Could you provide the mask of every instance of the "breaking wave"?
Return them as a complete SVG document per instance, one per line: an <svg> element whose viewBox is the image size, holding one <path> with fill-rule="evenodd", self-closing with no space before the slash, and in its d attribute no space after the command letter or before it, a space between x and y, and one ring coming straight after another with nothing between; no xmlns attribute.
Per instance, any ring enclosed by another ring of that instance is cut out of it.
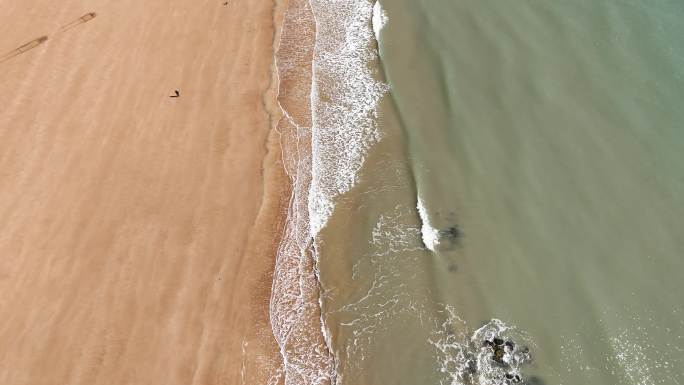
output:
<svg viewBox="0 0 684 385"><path fill-rule="evenodd" d="M314 52L311 100L312 110L312 178L309 199L310 225L311 235L315 236L325 225L333 211L335 198L349 191L354 184L369 148L381 139L381 135L377 127L377 105L379 100L388 90L388 86L377 79L376 68L372 65L377 62L378 54L372 22L374 2L367 0L348 0L331 2L320 0L311 0L310 4L316 21L316 39Z"/></svg>
<svg viewBox="0 0 684 385"><path fill-rule="evenodd" d="M427 249L434 252L439 244L439 230L432 226L430 220L427 210L425 206L420 197L418 197L417 204L418 213L422 223L421 230L422 239L423 243Z"/></svg>

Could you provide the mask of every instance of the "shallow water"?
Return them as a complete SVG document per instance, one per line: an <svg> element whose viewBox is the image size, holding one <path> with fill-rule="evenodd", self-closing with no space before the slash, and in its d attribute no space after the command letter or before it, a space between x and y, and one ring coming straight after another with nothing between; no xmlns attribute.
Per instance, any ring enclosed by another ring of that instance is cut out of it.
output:
<svg viewBox="0 0 684 385"><path fill-rule="evenodd" d="M684 192L683 61L684 6L681 2L590 1L534 1L396 0L383 2L388 21L381 34L379 79L385 77L391 87L390 96L381 100L377 142L368 147L354 184L336 197L334 210L314 242L324 322L335 361L337 384L500 384L504 375L483 352L480 339L499 334L531 349L532 361L504 370L522 375L529 384L684 384Z"/></svg>
<svg viewBox="0 0 684 385"><path fill-rule="evenodd" d="M594 2L576 1L557 2L437 1L402 1L384 2L389 21L382 35L381 58L405 132L411 169L431 226L441 229L457 226L462 236L456 244L440 245L432 255L434 300L452 305L457 315L473 328L494 317L525 331L533 343L534 363L522 370L549 383L660 384L684 382L684 254L684 238L680 235L684 218L684 113L680 107L683 97L684 46L678 38L683 33L684 4L664 1L655 5L625 1Z"/></svg>

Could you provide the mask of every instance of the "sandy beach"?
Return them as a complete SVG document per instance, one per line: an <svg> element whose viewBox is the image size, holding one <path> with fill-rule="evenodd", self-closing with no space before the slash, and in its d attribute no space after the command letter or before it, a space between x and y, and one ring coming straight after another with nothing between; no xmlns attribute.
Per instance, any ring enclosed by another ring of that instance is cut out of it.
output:
<svg viewBox="0 0 684 385"><path fill-rule="evenodd" d="M274 44L283 7L270 0L162 1L0 0L0 308L0 383L13 385L68 384L261 384L277 370L279 356L267 318L275 250L279 241L289 193L275 124L279 117L275 102L277 87L273 64Z"/></svg>

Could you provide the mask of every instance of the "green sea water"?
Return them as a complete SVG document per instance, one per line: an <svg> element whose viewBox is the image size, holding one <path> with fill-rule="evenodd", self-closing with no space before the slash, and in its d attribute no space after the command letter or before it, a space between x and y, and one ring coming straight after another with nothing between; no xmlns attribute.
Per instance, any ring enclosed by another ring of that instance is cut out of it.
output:
<svg viewBox="0 0 684 385"><path fill-rule="evenodd" d="M502 379L465 374L464 362L480 350L478 328L501 319L516 344L529 346L532 359L519 367L527 384L684 384L684 21L684 1L603 1L383 0L388 20L380 39L380 66L392 91L382 102L380 121L383 139L370 151L356 187L341 199L318 245L323 312L337 359L340 384L503 384ZM437 247L426 247L426 225L437 231L444 242Z"/></svg>

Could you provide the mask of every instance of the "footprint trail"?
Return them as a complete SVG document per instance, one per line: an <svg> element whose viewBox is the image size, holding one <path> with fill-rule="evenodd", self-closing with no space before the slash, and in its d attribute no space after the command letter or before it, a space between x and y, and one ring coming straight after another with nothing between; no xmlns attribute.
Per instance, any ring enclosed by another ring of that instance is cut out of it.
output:
<svg viewBox="0 0 684 385"><path fill-rule="evenodd" d="M48 36L41 36L1 56L0 57L0 63L10 59L30 50L37 47L42 44L48 40Z"/></svg>
<svg viewBox="0 0 684 385"><path fill-rule="evenodd" d="M66 31L81 24L85 23L95 18L98 15L94 12L90 12L67 24L61 28L62 31Z"/></svg>

